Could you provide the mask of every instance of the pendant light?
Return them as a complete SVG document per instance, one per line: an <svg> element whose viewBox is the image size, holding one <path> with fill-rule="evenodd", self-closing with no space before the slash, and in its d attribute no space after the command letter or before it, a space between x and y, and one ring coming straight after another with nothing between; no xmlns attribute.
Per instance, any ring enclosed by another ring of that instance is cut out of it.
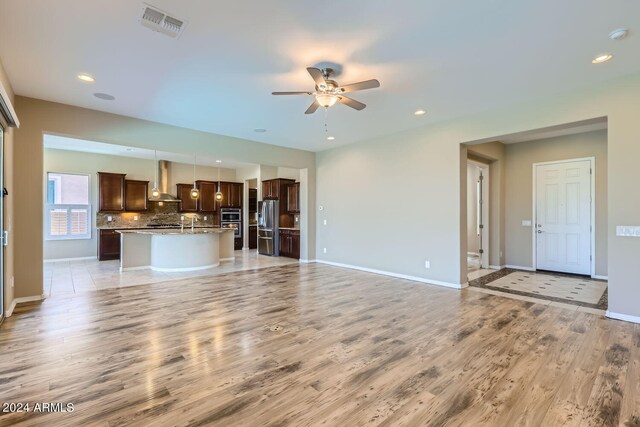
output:
<svg viewBox="0 0 640 427"><path fill-rule="evenodd" d="M197 189L196 182L196 155L194 154L193 175L193 187L190 192L190 195L192 199L198 199L200 194L199 190Z"/></svg>
<svg viewBox="0 0 640 427"><path fill-rule="evenodd" d="M157 150L154 150L155 173L155 178L154 185L151 191L151 196L154 200L155 199L159 198L161 193L158 187L158 171L157 154Z"/></svg>
<svg viewBox="0 0 640 427"><path fill-rule="evenodd" d="M220 189L220 163L223 161L219 160L216 160L216 163L218 163L218 189L216 193L215 194L215 200L218 201L222 201L223 199L223 195Z"/></svg>

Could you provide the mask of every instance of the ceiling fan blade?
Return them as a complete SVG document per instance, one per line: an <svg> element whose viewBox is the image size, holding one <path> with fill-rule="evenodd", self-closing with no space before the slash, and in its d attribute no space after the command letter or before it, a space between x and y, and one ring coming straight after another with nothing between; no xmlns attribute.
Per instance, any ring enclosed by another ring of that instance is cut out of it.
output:
<svg viewBox="0 0 640 427"><path fill-rule="evenodd" d="M348 97L344 96L340 96L338 100L341 103L357 110L363 110L366 106L365 104Z"/></svg>
<svg viewBox="0 0 640 427"><path fill-rule="evenodd" d="M375 79L370 80L364 81L351 84L343 86L339 89L344 93L356 91L375 88L381 87L379 81Z"/></svg>
<svg viewBox="0 0 640 427"><path fill-rule="evenodd" d="M305 112L305 114L313 114L320 106L320 105L317 100L314 100L314 101Z"/></svg>
<svg viewBox="0 0 640 427"><path fill-rule="evenodd" d="M312 93L313 92L297 91L295 92L272 92L272 95L311 95Z"/></svg>
<svg viewBox="0 0 640 427"><path fill-rule="evenodd" d="M320 87L321 88L325 88L326 86L326 82L323 74L321 70L317 68L312 67L308 67L307 70L315 82L316 86Z"/></svg>

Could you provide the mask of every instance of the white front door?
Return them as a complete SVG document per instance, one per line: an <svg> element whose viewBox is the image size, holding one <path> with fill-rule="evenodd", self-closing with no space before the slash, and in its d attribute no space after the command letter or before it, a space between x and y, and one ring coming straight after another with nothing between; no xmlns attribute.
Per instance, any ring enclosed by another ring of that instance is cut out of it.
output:
<svg viewBox="0 0 640 427"><path fill-rule="evenodd" d="M587 275L591 272L591 160L580 160L540 165L536 165L536 221L534 229L536 238L536 269Z"/></svg>

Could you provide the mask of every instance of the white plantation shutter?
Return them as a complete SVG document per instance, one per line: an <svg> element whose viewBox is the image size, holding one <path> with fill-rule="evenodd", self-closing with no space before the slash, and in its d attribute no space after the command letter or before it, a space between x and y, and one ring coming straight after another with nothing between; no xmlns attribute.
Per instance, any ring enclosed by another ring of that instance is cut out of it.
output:
<svg viewBox="0 0 640 427"><path fill-rule="evenodd" d="M52 208L49 213L50 220L49 223L49 234L52 236L63 236L67 235L68 226L67 215L67 209L60 209Z"/></svg>
<svg viewBox="0 0 640 427"><path fill-rule="evenodd" d="M77 239L91 239L91 226L90 222L91 214L91 205L71 205L53 204L47 205L46 214L46 235L47 240Z"/></svg>

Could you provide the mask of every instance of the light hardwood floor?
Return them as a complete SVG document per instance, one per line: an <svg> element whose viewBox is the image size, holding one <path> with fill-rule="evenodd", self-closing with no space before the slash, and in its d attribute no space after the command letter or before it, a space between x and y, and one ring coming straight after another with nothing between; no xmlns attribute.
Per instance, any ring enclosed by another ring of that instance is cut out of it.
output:
<svg viewBox="0 0 640 427"><path fill-rule="evenodd" d="M640 425L640 325L611 320L596 315L470 291L458 291L329 266L312 264L284 266L48 298L44 303L19 308L0 328L0 400L4 402L73 402L73 413L17 413L0 415L0 425L54 426L59 425L159 425L316 425L337 426L382 425L597 426Z"/></svg>

